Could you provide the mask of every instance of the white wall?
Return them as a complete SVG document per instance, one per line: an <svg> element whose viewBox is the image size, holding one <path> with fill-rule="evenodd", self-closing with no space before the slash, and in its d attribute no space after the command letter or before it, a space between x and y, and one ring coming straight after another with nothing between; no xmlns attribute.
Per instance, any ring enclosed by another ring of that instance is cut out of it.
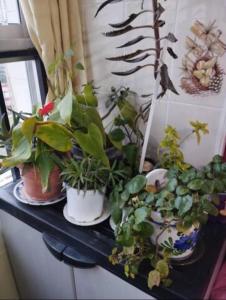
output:
<svg viewBox="0 0 226 300"><path fill-rule="evenodd" d="M178 39L177 44L171 44L178 55L178 60L171 59L169 55L165 55L164 59L169 67L171 76L180 95L175 95L170 92L162 99L158 102L151 131L150 145L148 154L154 156L155 148L162 137L164 128L167 124L171 124L176 127L180 131L182 136L188 129L190 120L198 120L209 123L210 134L204 137L200 146L197 146L195 138L189 139L183 146L185 157L187 161L197 166L203 165L209 161L214 153L221 151L224 143L225 127L225 112L224 114L226 84L224 83L220 94L205 96L193 96L185 93L180 87L182 59L186 51L185 46L185 39L187 35L191 35L190 28L193 22L198 19L204 23L209 23L216 19L217 26L223 31L221 39L226 42L226 21L225 17L226 5L226 0L220 0L212 1L210 0L176 0L172 1L163 1L163 5L167 8L162 17L167 23L161 33L161 37L166 32L173 32ZM126 77L118 77L111 74L111 71L123 71L135 67L135 65L121 62L114 62L106 61L105 57L120 55L139 49L152 47L153 41L148 39L132 47L127 48L126 51L115 47L141 34L150 36L153 32L149 29L134 31L118 37L105 37L100 33L112 30L108 23L113 23L122 21L133 12L138 12L140 8L141 0L125 0L121 3L119 2L110 5L100 12L97 18L93 18L97 8L103 1L97 0L80 0L82 16L84 39L90 79L94 79L97 86L101 86L100 95L100 101L102 105L111 86L127 85L139 94L147 93L153 90L155 82L153 78L153 74L152 69L148 68L141 70L134 74ZM134 21L133 25L146 23L151 25L152 21L152 14L148 13L141 16ZM221 65L226 72L226 54L221 60ZM145 9L151 8L151 0L145 0ZM148 58L147 61L152 62L154 58ZM139 98L140 103L145 100ZM141 62L137 64L142 64L145 62Z"/></svg>

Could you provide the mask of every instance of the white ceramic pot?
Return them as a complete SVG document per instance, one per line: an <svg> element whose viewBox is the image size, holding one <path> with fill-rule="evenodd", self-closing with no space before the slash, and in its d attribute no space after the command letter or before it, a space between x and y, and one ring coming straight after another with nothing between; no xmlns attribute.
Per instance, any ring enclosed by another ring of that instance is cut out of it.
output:
<svg viewBox="0 0 226 300"><path fill-rule="evenodd" d="M158 245L163 249L165 248L171 250L172 252L171 258L175 260L182 260L188 258L193 252L197 242L199 230L193 226L188 229L186 233L181 233L177 231L176 224L177 221L172 219L170 220L164 220L159 212L152 211L151 216L152 221L151 222L154 228L154 232L151 238L153 244ZM148 185L155 185L157 180L159 184L162 188L167 184L167 180L166 176L167 170L165 169L155 169L146 175ZM167 227L163 232L163 230L167 225Z"/></svg>
<svg viewBox="0 0 226 300"><path fill-rule="evenodd" d="M171 258L175 260L182 260L187 258L191 256L197 243L199 231L196 227L192 226L184 233L179 233L176 227L176 220L166 220L164 221L159 212L152 211L151 216L152 222L151 222L154 228L154 232L151 238L153 244L158 245L163 249L167 249L172 251ZM163 231L164 227L167 228Z"/></svg>
<svg viewBox="0 0 226 300"><path fill-rule="evenodd" d="M92 190L89 190L85 192L82 190L79 191L69 186L66 186L67 202L67 210L68 216L73 218L77 221L82 222L89 222L93 221L98 218L102 215L104 203L105 191L101 192Z"/></svg>
<svg viewBox="0 0 226 300"><path fill-rule="evenodd" d="M158 181L161 187L164 187L166 185L167 181L166 175L167 171L166 169L158 168L160 169L155 169L147 174L146 176L147 180L147 184L150 185L155 185L156 181Z"/></svg>

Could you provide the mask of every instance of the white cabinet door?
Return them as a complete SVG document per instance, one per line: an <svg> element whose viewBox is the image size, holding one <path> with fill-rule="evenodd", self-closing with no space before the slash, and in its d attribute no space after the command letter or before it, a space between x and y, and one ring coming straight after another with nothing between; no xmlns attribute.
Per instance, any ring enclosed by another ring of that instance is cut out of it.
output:
<svg viewBox="0 0 226 300"><path fill-rule="evenodd" d="M3 235L9 255L16 281L17 286L21 299L76 299L73 269L69 266L57 260L49 251L46 247L42 239L42 234L14 217L4 212L0 212L0 217L2 224Z"/></svg>
<svg viewBox="0 0 226 300"><path fill-rule="evenodd" d="M82 269L74 268L76 287L77 298L80 299L154 299L154 298L138 289L120 278L100 267L96 267L89 269Z"/></svg>

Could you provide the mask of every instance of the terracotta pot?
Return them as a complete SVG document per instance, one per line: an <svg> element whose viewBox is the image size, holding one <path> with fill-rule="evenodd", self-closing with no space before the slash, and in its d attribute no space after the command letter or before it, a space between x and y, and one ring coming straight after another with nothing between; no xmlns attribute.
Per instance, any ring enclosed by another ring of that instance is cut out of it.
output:
<svg viewBox="0 0 226 300"><path fill-rule="evenodd" d="M39 172L37 168L32 165L28 164L26 164L22 166L21 171L21 176L23 180L24 186L24 190L25 194L33 200L40 201L49 201L49 200L57 198L61 194L62 184L60 178L60 172L59 167L55 166L50 174L49 181L49 188L44 194L42 191L41 181Z"/></svg>

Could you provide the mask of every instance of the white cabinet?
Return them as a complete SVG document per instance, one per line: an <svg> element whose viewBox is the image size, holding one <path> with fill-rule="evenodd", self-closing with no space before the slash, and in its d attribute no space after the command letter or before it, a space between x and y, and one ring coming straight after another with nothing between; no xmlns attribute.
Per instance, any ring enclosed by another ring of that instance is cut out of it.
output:
<svg viewBox="0 0 226 300"><path fill-rule="evenodd" d="M57 260L49 251L43 241L41 233L10 215L4 212L0 212L0 217L2 224L3 237L4 237L10 260L16 280L16 283L21 299L76 299L75 286L73 273L73 269L69 266Z"/></svg>
<svg viewBox="0 0 226 300"><path fill-rule="evenodd" d="M4 212L0 211L0 217L2 224L2 230L16 282L21 299L155 299L113 274L98 266L92 268L86 269L73 268L58 260L49 252L42 238L42 234L36 230L14 217Z"/></svg>
<svg viewBox="0 0 226 300"><path fill-rule="evenodd" d="M74 268L74 271L76 287L77 298L80 299L154 299L154 298L131 285L115 275L100 267L96 267L89 269L82 269Z"/></svg>

